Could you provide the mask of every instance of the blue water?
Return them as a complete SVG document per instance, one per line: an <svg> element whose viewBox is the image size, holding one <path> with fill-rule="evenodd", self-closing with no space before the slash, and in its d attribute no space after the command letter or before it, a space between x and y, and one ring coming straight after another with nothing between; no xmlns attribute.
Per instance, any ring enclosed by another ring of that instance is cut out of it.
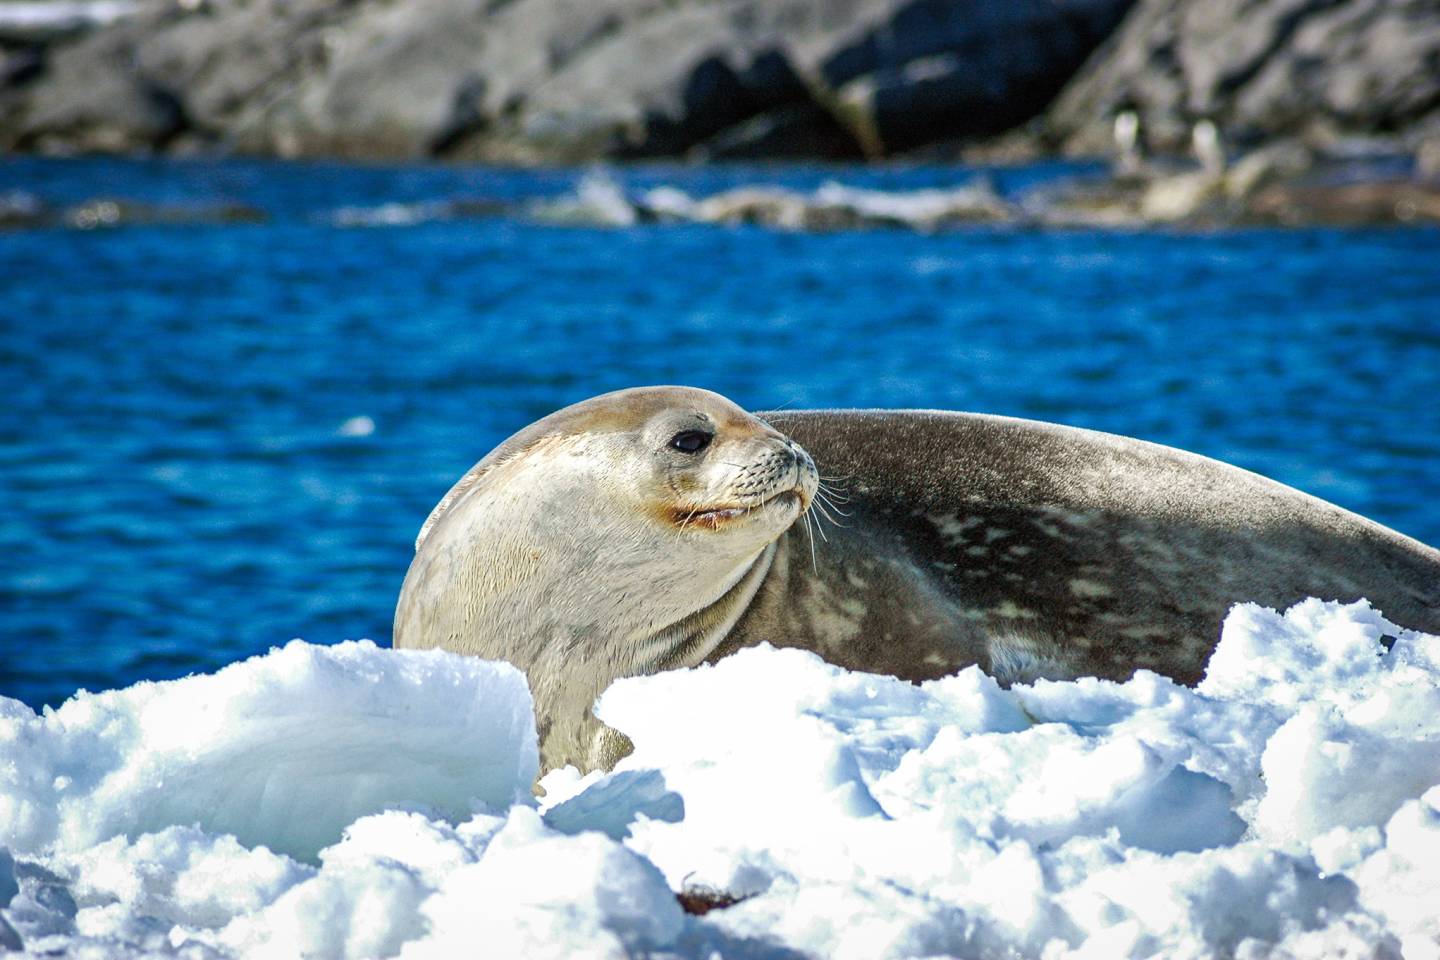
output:
<svg viewBox="0 0 1440 960"><path fill-rule="evenodd" d="M891 229L801 236L748 227L558 228L505 217L346 230L325 221L334 208L454 198L557 196L573 189L578 173L198 162L0 159L0 193L19 189L57 205L103 195L164 203L247 202L273 214L266 224L0 231L0 693L52 705L73 692L214 668L298 636L317 642L388 637L393 604L420 521L453 480L509 432L566 403L624 385L669 382L711 387L752 408L831 406L943 407L1034 417L1143 437L1231 461L1319 495L1435 545L1440 531L1440 230L1095 233L981 229L926 236ZM630 188L669 182L699 193L757 180L809 187L828 179L892 190L959 182L970 175L950 169L647 169L616 174ZM1057 173L1040 167L999 177L1007 193ZM369 416L374 433L345 436L342 424Z"/></svg>

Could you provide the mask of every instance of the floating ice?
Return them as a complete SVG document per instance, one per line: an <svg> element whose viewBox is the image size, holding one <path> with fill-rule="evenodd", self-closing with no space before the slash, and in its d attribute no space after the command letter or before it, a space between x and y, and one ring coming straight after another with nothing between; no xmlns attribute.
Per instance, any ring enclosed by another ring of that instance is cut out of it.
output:
<svg viewBox="0 0 1440 960"><path fill-rule="evenodd" d="M1245 604L1232 610L1204 681L1193 690L1144 671L1128 682L1044 682L1005 690L976 668L921 686L835 668L802 651L753 648L709 667L617 682L599 701L599 715L631 736L637 750L608 775L551 772L538 804L528 791L537 763L528 691L511 668L444 654L295 644L213 675L77 698L39 718L16 702L0 702L0 847L0 947L108 955L443 957L484 944L489 956L865 957L1440 956L1440 639L1396 628L1368 606L1307 601L1282 614ZM722 893L740 902L695 917L681 912L675 891Z"/></svg>
<svg viewBox="0 0 1440 960"><path fill-rule="evenodd" d="M367 437L373 434L376 428L375 421L370 416L360 415L345 420L336 431L340 436L351 437Z"/></svg>

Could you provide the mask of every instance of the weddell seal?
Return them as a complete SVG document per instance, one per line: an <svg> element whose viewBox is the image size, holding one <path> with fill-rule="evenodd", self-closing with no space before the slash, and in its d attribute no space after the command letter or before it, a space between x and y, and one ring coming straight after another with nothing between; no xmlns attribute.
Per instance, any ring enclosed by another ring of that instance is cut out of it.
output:
<svg viewBox="0 0 1440 960"><path fill-rule="evenodd" d="M924 411L810 411L752 415L717 394L685 387L648 387L605 394L553 413L503 442L458 481L424 522L398 603L393 640L397 648L434 648L510 661L527 673L535 700L543 766L609 767L630 745L590 714L595 699L615 678L701 664L760 641L808 649L837 665L919 681L977 664L1003 682L1088 675L1123 680L1142 667L1190 684L1200 678L1229 606L1247 600L1281 608L1309 596L1342 600L1369 599L1391 619L1416 629L1440 633L1440 552L1326 502L1230 465L1156 444L1075 428L997 416Z"/></svg>

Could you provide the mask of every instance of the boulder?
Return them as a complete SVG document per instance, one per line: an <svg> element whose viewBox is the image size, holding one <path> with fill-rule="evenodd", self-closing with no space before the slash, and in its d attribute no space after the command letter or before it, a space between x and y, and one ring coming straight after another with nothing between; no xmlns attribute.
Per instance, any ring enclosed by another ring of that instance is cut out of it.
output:
<svg viewBox="0 0 1440 960"><path fill-rule="evenodd" d="M130 50L119 32L101 31L51 53L44 60L39 73L7 87L3 115L8 122L0 132L0 147L57 150L67 152L124 152L161 147L185 127L184 107L176 95L135 69ZM65 82L49 82L52 77L63 77Z"/></svg>

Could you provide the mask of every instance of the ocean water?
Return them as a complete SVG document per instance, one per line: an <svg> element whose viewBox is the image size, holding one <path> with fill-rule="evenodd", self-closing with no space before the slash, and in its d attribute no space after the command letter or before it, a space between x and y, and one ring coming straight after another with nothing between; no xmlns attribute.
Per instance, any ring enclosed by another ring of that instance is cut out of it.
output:
<svg viewBox="0 0 1440 960"><path fill-rule="evenodd" d="M897 229L801 234L751 227L645 224L622 228L542 225L517 216L428 220L381 227L337 226L336 210L451 201L567 196L584 172L348 167L240 161L39 160L0 158L0 195L16 191L58 206L104 196L180 206L235 201L269 213L264 223L0 231L0 694L52 705L74 692L210 669L298 636L322 644L366 636L384 642L418 525L453 480L507 434L557 407L609 389L656 382L714 388L750 408L844 406L935 407L1032 417L1132 435L1220 458L1301 488L1433 544L1440 544L1440 230L1115 232L970 229L927 235ZM699 194L754 181L810 188L828 180L892 191L964 183L972 172L945 168L649 168L612 172L627 190L669 183ZM1005 194L1075 170L1042 166L995 176Z"/></svg>

